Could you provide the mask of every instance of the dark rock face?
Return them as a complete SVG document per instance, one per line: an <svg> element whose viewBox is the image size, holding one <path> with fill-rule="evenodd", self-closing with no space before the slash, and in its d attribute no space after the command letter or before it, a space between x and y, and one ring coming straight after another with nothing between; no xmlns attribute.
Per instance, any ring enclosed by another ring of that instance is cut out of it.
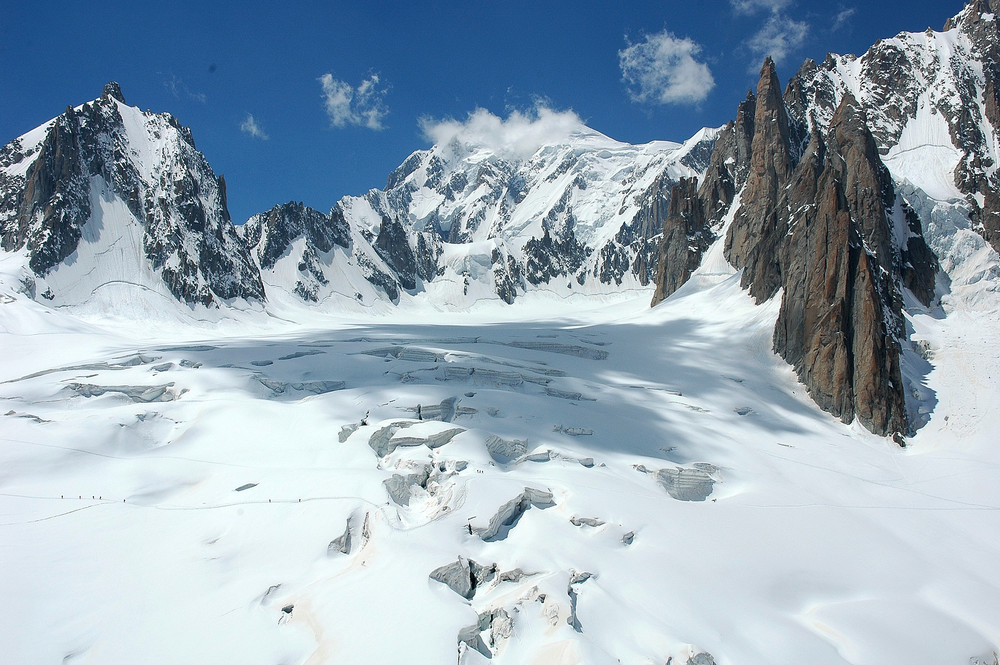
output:
<svg viewBox="0 0 1000 665"><path fill-rule="evenodd" d="M883 189L866 177L878 172L871 167L879 162L873 153L865 151L871 139L851 98L847 97L835 114L826 145L816 132L790 181L786 211L802 211L788 219L789 236L782 248L781 262L784 272L782 304L774 336L774 349L792 365L814 399L823 409L849 422L856 416L867 428L882 435L907 432L897 337L902 334L900 306L891 285L884 280L878 254L870 254L864 236L888 232L886 212L881 206ZM867 185L852 187L852 180L860 177ZM884 261L892 254L885 248Z"/></svg>
<svg viewBox="0 0 1000 665"><path fill-rule="evenodd" d="M163 132L172 133L171 156L150 166L150 173L142 173L132 157L133 147L118 106L124 99L118 84L107 83L101 98L76 110L69 108L51 124L35 155L26 153L18 140L0 150L0 162L9 165L34 157L24 177L4 175L0 183L0 233L4 250L27 249L30 269L38 276L44 276L75 252L91 215L91 183L96 179L125 203L143 228L143 252L172 294L183 302L210 305L218 298L264 299L263 284L242 242L237 236L226 208L224 179L215 177L203 156L195 148L190 132L169 115L144 115L159 139Z"/></svg>
<svg viewBox="0 0 1000 665"><path fill-rule="evenodd" d="M400 221L384 217L374 244L375 250L385 263L392 269L394 277L400 288L411 291L415 290L418 285L417 280L432 281L440 272L439 260L443 250L440 238L432 232L421 232L409 233Z"/></svg>
<svg viewBox="0 0 1000 665"><path fill-rule="evenodd" d="M436 277L443 272L439 264L440 257L443 251L439 237L433 233L427 232L421 232L416 235L416 247L415 251L416 275L426 282L432 281Z"/></svg>
<svg viewBox="0 0 1000 665"><path fill-rule="evenodd" d="M629 256L631 258L631 271L643 286L655 281L659 289L659 280L664 266L662 262L665 228L672 210L678 184L665 172L660 175L640 197L641 207L629 224L623 225L612 242L600 248L601 259L595 268L595 274L603 283L621 284ZM738 151L740 129L731 124L716 139L700 141L680 162L687 166L707 172L706 183L711 182L702 198L704 210L710 211L708 219L715 220L710 214L715 212L721 199L726 199L726 206L730 202L733 192L720 185L717 179L725 169L715 162L728 152L727 145ZM692 269L696 266L706 245L702 246L701 237L691 236L692 246L699 253ZM696 183L693 177L685 191L691 192ZM734 175L727 172L726 177L730 183Z"/></svg>
<svg viewBox="0 0 1000 665"><path fill-rule="evenodd" d="M849 56L829 56L820 66L808 60L785 91L785 102L791 114L802 127L827 126L840 100L849 91L838 68L857 61L861 68L854 89L860 90L861 103L868 113L870 130L881 155L886 155L899 141L907 121L917 115L921 104L929 105L932 113L946 121L952 145L960 152L960 159L954 173L954 181L959 190L967 195L972 226L995 250L1000 251L1000 178L995 171L989 136L1000 129L1000 107L997 84L1000 79L1000 26L994 17L1000 7L995 0L973 0L956 16L946 21L945 30L956 30L969 41L952 40L947 58L935 52L935 47L905 34L878 42L859 59ZM923 97L930 88L933 94Z"/></svg>
<svg viewBox="0 0 1000 665"><path fill-rule="evenodd" d="M779 238L778 198L791 173L792 165L789 123L773 61L768 57L763 66L757 94L754 121L755 129L751 144L750 167L745 186L742 206L737 212L725 241L725 256L734 267L744 269L742 284L759 301L767 299L775 293L781 282L780 267L776 261Z"/></svg>
<svg viewBox="0 0 1000 665"><path fill-rule="evenodd" d="M245 246L238 237L225 206L225 184L222 178L215 182L215 192L206 191L204 174L187 171L180 175L168 172L160 173L157 194L146 193L144 204L146 225L144 236L145 254L175 297L182 302L211 305L216 297L224 299L240 298L265 300L263 284ZM199 153L195 153L207 169L208 165ZM163 196L168 191L173 197Z"/></svg>
<svg viewBox="0 0 1000 665"><path fill-rule="evenodd" d="M383 217L379 232L376 239L375 247L382 259L394 270L400 281L403 289L412 290L416 288L417 261L412 249L409 244L406 231L399 221Z"/></svg>
<svg viewBox="0 0 1000 665"><path fill-rule="evenodd" d="M300 203L291 202L283 205L276 206L259 218L254 233L260 236L260 242L257 253L262 267L273 268L277 261L293 241L305 235L308 247L313 254L333 251L334 246L348 247L350 240L349 229L343 218L329 218L321 213ZM251 221L245 225L245 233L251 233Z"/></svg>
<svg viewBox="0 0 1000 665"><path fill-rule="evenodd" d="M781 306L774 334L774 350L791 364L820 407L850 423L855 417L870 430L881 435L899 435L909 432L900 367L900 341L904 336L901 288L905 287L926 305L933 299L937 261L923 240L919 219L897 195L865 113L857 101L819 74L834 63L806 63L781 96L773 61L764 62L756 98L749 95L736 120L720 135L705 178L697 192L693 181L684 181L675 188L664 230L660 271L654 304L677 289L696 267L717 223L722 219L742 184L741 203L727 232L724 248L729 263L743 270L742 284L759 303L781 291ZM892 131L892 122L881 124L882 131Z"/></svg>
<svg viewBox="0 0 1000 665"><path fill-rule="evenodd" d="M659 176L641 196L641 206L630 223L623 225L611 242L600 248L600 258L595 267L595 276L605 284L615 283L620 285L624 276L630 271L638 278L639 283L645 285L656 279L660 244L657 240L662 231L670 202L673 182L665 172Z"/></svg>
<svg viewBox="0 0 1000 665"><path fill-rule="evenodd" d="M360 269L366 280L372 284L382 289L393 303L397 303L400 295L399 286L399 282L392 276L379 268L373 260L367 254L358 254L355 258Z"/></svg>
<svg viewBox="0 0 1000 665"><path fill-rule="evenodd" d="M319 287L329 282L323 271L321 255L331 252L336 245L347 249L350 243L350 229L342 214L336 215L337 209L329 217L299 202L291 202L276 206L267 212L253 217L239 229L244 240L255 254L262 269L268 270L273 269L277 262L299 238L305 238L305 246L298 263L299 276L293 291L305 300L316 302Z"/></svg>
<svg viewBox="0 0 1000 665"><path fill-rule="evenodd" d="M571 232L561 234L554 238L546 225L542 238L533 238L526 243L523 250L526 257L525 272L525 279L533 285L548 282L558 276L573 274L579 269L589 252L587 247L581 244Z"/></svg>
<svg viewBox="0 0 1000 665"><path fill-rule="evenodd" d="M662 237L658 249L656 285L651 305L654 306L668 297L686 282L720 229L736 193L746 182L749 177L757 98L751 90L738 108L736 120L727 124L717 139L700 186L695 179L682 179L664 200L668 205L663 218Z"/></svg>
<svg viewBox="0 0 1000 665"><path fill-rule="evenodd" d="M512 256L503 254L498 250L494 250L491 257L493 266L494 288L501 299L508 304L513 304L519 289L524 290L524 280L521 270L521 264Z"/></svg>
<svg viewBox="0 0 1000 665"><path fill-rule="evenodd" d="M252 217L238 230L265 272L274 270L279 260L288 257L296 243L304 241L296 257L298 276L292 292L304 300L318 303L322 288L329 284L329 269L338 259L354 264L363 278L383 291L390 300L397 301L402 290L412 291L418 288L420 280L429 281L441 272L439 261L442 253L441 240L433 232L414 232L406 229L400 221L384 217L376 233L363 228L356 237L339 203L327 216L300 203L291 202Z"/></svg>
<svg viewBox="0 0 1000 665"><path fill-rule="evenodd" d="M715 237L707 226L702 201L699 197L695 178L681 180L674 188L670 200L669 213L664 224L657 279L657 287L652 300L653 306L674 292L687 281L693 271L700 264L702 255Z"/></svg>
<svg viewBox="0 0 1000 665"><path fill-rule="evenodd" d="M27 246L29 253L29 266L36 275L42 276L75 251L82 234L82 228L91 215L89 169L85 162L82 131L77 113L69 107L56 121L41 144L38 155L22 182L2 184L13 185L7 196L7 223L3 230L3 249L10 251ZM94 164L103 170L104 163ZM20 197L15 191L20 184Z"/></svg>
<svg viewBox="0 0 1000 665"><path fill-rule="evenodd" d="M752 190L748 180L743 209L737 215L765 213L772 222L760 228L757 254L735 241L731 246L748 258L743 279L759 302L782 288L782 301L774 337L774 350L791 364L819 406L849 423L855 417L871 431L883 435L908 433L899 356L899 339L903 337L900 284L913 284L915 295L930 301L937 262L919 234L919 223L900 206L864 114L853 97L846 94L834 114L825 136L815 129L798 165L780 185L776 200L773 188ZM901 250L893 232L893 214L906 215L910 234ZM759 258L766 252L773 256L761 267Z"/></svg>
<svg viewBox="0 0 1000 665"><path fill-rule="evenodd" d="M735 121L727 127L724 135L720 137L721 147L711 155L709 171L705 182L710 182L713 176L721 181L730 180L733 185L733 192L728 195L729 202L722 197L705 199L711 211L719 207L718 202L725 201L726 208L734 193L745 184L749 171L753 137L755 132L755 118L757 98L753 91L748 91L746 99L739 104ZM710 218L718 221L714 213ZM719 190L727 189L720 185ZM715 208L711 207L714 202Z"/></svg>
<svg viewBox="0 0 1000 665"><path fill-rule="evenodd" d="M102 93L102 98L109 98L114 99L124 104L126 102L118 82L112 81L105 84Z"/></svg>
<svg viewBox="0 0 1000 665"><path fill-rule="evenodd" d="M1000 176L995 172L989 175L988 170L994 166L993 161L983 150L986 140L981 129L979 109L976 104L962 104L946 108L953 143L963 151L963 158L956 170L956 183L962 191L968 193L971 201L975 204L974 193L983 196L983 206L974 205L973 227L1000 253ZM1000 131L1000 107L997 87L1000 80L1000 29L994 17L1000 10L1000 3L995 0L973 0L961 13L946 24L946 29L954 27L965 33L971 39L977 60L982 63L986 86L983 94L985 118L995 131ZM967 98L974 100L976 91L974 73L966 70L961 78Z"/></svg>
<svg viewBox="0 0 1000 665"><path fill-rule="evenodd" d="M668 297L686 282L693 270L700 264L702 255L716 237L737 191L745 184L749 174L757 97L749 90L746 100L739 105L736 120L728 123L718 137L711 154L700 187L694 178L682 179L663 200L668 206L660 217L663 221L662 234L657 256L656 287L650 306L654 306Z"/></svg>
<svg viewBox="0 0 1000 665"><path fill-rule="evenodd" d="M984 203L981 209L973 216L974 227L990 244L996 251L1000 253L1000 193L996 187L986 187L983 193Z"/></svg>

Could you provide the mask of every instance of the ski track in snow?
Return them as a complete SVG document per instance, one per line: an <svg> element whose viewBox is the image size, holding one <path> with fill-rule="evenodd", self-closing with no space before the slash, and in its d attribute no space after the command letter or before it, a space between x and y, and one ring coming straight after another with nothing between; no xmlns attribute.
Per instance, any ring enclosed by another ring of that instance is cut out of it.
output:
<svg viewBox="0 0 1000 665"><path fill-rule="evenodd" d="M254 329L221 323L219 332L165 325L153 332L96 326L19 301L2 306L5 366L0 380L0 533L11 546L0 551L0 590L8 600L0 639L17 662L194 662L289 663L490 662L645 663L684 662L705 651L719 663L888 663L898 651L914 664L988 658L1000 642L998 547L1000 451L994 446L997 357L980 349L1000 328L992 311L962 311L951 317L912 314L915 337L926 340L932 368L925 380L939 400L928 424L902 449L818 411L787 367L769 351L776 302L755 308L732 273L701 273L663 305L649 311L645 298L580 308L578 303L538 296L515 309L486 309L464 316L411 309L400 316L307 321L297 328L277 320ZM467 599L427 575L454 561L474 562L479 580ZM172 401L141 401L149 388L171 384Z"/></svg>

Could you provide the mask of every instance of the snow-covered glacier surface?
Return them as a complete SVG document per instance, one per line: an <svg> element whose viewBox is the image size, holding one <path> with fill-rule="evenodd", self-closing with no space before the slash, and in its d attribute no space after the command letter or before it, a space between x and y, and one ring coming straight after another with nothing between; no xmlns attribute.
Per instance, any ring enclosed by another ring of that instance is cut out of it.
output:
<svg viewBox="0 0 1000 665"><path fill-rule="evenodd" d="M756 308L729 271L703 272L662 305L649 311L648 298L614 303L527 296L517 307L482 308L460 315L403 307L388 316L333 320L228 322L225 327L86 323L11 293L0 301L0 596L0 639L6 661L20 663L669 663L992 663L1000 643L1000 483L998 392L1000 320L995 308L978 307L909 318L926 366L917 367L930 419L904 449L819 411L770 347L777 302Z"/></svg>

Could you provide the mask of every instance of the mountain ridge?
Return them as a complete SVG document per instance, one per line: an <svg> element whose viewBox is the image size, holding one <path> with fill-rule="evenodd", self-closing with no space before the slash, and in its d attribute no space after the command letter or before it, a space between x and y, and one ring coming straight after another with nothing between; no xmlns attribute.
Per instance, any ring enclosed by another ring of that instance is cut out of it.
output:
<svg viewBox="0 0 1000 665"><path fill-rule="evenodd" d="M652 304L667 298L689 278L704 251L701 234L724 236L726 260L742 272L741 283L759 303L781 294L782 306L774 333L773 350L789 362L820 407L850 423L856 416L870 430L902 440L926 419L920 414L921 376L902 373L906 355L916 353L908 336L904 307L939 307L955 287L996 291L997 246L992 221L999 155L992 92L997 73L990 56L1000 48L1000 35L990 1L970 3L939 32L905 33L878 42L862 57L829 55L821 65L807 59L781 92L773 61L765 61L756 95L751 93L723 132L702 185L674 189L673 197L683 197L668 216L661 257L688 253L687 265L663 263Z"/></svg>
<svg viewBox="0 0 1000 665"><path fill-rule="evenodd" d="M821 407L848 422L856 417L874 432L901 437L919 427L919 377L900 372L913 348L906 335L906 306L936 307L954 291L988 292L999 279L996 220L1000 218L998 92L1000 36L990 0L976 0L947 22L944 32L904 33L876 43L863 57L828 55L822 64L807 59L782 91L773 61L766 59L758 87L738 107L734 121L720 129L704 129L683 143L658 141L636 146L616 141L582 124L574 114L540 109L537 118L502 121L483 112L468 122L436 126L433 147L413 153L387 177L385 188L340 199L327 214L294 202L275 206L236 228L229 217L224 177L216 177L187 129L168 114L150 114L126 105L119 85L110 82L99 99L73 109L10 143L0 153L0 229L4 251L26 257L10 288L57 307L105 312L150 311L173 300L183 307L269 309L288 306L344 311L392 307L404 299L459 310L486 299L511 304L528 293L612 295L654 287L653 304L669 297L699 270L703 255L718 241L752 297L759 303L782 294L773 350L790 363ZM117 306L122 300L141 303L135 308Z"/></svg>

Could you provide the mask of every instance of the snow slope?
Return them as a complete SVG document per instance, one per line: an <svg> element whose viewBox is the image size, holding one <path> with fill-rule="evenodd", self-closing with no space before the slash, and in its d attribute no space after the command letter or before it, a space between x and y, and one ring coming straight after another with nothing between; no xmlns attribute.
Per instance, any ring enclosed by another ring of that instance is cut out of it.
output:
<svg viewBox="0 0 1000 665"><path fill-rule="evenodd" d="M983 307L910 319L928 362L921 370L935 408L906 450L820 412L770 348L776 305L754 306L725 262L709 261L686 286L653 311L644 299L607 304L535 294L514 307L485 307L457 316L406 305L398 316L303 321L240 333L175 327L98 329L16 296L1 303L0 503L2 615L0 641L12 663L391 663L708 663L746 663L992 663L1000 643L1000 573L997 385L1000 315Z"/></svg>
<svg viewBox="0 0 1000 665"><path fill-rule="evenodd" d="M904 448L820 412L788 366L771 352L778 298L755 307L716 242L688 283L653 311L638 275L627 270L601 281L602 266L632 265L637 253L614 254L620 230L638 222L657 183L700 171L682 159L703 141L630 147L560 120L566 141L496 130L489 119L452 126L432 150L415 153L382 190L340 202L349 237L325 251L295 235L267 269L254 254L270 299L266 310L228 301L222 309L176 304L157 271L144 262L139 219L107 180L88 180L91 215L74 254L36 283L38 295L50 289L56 309L28 296L23 252L0 255L0 597L0 644L11 663L131 663L635 663L996 664L1000 645L1000 462L998 257L967 220L973 202L954 183L965 156L939 114L950 80L919 79L923 91L913 116L875 118L886 163L942 262L940 301L931 309L907 302L906 325L913 348L904 368L926 421ZM437 274L393 300L366 275L399 275L378 243L384 216L400 218L413 233L442 232ZM497 299L494 253L528 264L524 247L541 234L598 248L570 270L539 271L510 308ZM966 37L954 31L897 37L884 43L946 79ZM832 58L832 90L875 103L863 59ZM131 144L157 120L112 100ZM306 255L320 268L313 306L294 293ZM138 150L127 158L150 184L159 153ZM48 124L21 139L28 158L50 129ZM23 160L3 166L7 178L25 177ZM983 72L962 70L981 89Z"/></svg>

